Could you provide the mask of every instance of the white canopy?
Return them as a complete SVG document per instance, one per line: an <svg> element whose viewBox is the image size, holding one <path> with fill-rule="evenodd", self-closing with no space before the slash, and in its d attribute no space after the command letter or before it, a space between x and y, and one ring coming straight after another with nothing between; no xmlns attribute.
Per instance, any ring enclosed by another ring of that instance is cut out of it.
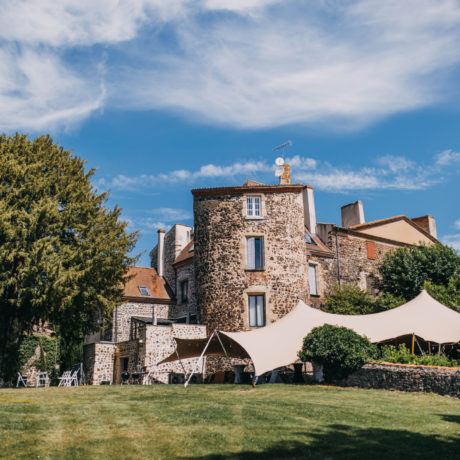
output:
<svg viewBox="0 0 460 460"><path fill-rule="evenodd" d="M349 328L373 342L380 342L405 335L413 334L425 340L440 343L454 343L460 341L460 314L436 301L426 291L422 291L417 297L402 306L383 312L367 315L336 315L312 308L301 302L288 314L276 322L266 327L246 332L228 332L218 331L218 336L209 348L210 352L204 354L213 356L225 354L216 352L217 340L219 336L226 339L220 343L234 350L231 357L251 358L257 376L271 370L291 364L298 359L297 353L302 347L303 339L313 328L327 324ZM194 340L180 340L177 351L180 357L183 352L185 357L200 356L203 347L193 346ZM171 361L178 358L175 353L161 362ZM241 356L236 356L236 349L241 350ZM196 351L190 354L193 347Z"/></svg>

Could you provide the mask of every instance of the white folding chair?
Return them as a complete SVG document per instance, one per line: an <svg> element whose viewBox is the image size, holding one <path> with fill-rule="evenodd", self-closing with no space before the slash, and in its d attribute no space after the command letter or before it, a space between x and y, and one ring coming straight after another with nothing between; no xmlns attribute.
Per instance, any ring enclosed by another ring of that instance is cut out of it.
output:
<svg viewBox="0 0 460 460"><path fill-rule="evenodd" d="M50 379L47 372L38 372L36 375L36 387L49 387L50 383Z"/></svg>
<svg viewBox="0 0 460 460"><path fill-rule="evenodd" d="M18 372L18 377L16 387L17 389L21 383L24 387L27 387L27 376L23 376L22 374Z"/></svg>
<svg viewBox="0 0 460 460"><path fill-rule="evenodd" d="M64 371L61 377L59 377L59 382L58 386L69 386L69 381L71 377L71 371Z"/></svg>
<svg viewBox="0 0 460 460"><path fill-rule="evenodd" d="M68 386L72 386L72 384L76 386L79 386L78 379L78 370L75 370L70 377Z"/></svg>

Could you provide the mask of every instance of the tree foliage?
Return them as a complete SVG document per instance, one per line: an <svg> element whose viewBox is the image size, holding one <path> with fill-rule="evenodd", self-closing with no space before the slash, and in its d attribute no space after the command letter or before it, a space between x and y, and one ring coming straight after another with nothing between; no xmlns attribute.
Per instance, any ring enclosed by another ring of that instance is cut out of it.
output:
<svg viewBox="0 0 460 460"><path fill-rule="evenodd" d="M430 246L423 245L400 248L386 254L382 262L379 267L379 275L375 280L375 287L385 292L402 297L408 301L417 296L423 288L425 282L429 282L433 285L447 287L451 278L460 266L460 256L450 247L439 244L435 244Z"/></svg>
<svg viewBox="0 0 460 460"><path fill-rule="evenodd" d="M327 381L344 378L350 373L359 368L364 364L378 356L378 349L366 338L361 336L352 330L344 327L338 327L326 324L322 326L314 328L304 339L303 346L298 355L301 360L315 362L323 365L324 376Z"/></svg>
<svg viewBox="0 0 460 460"><path fill-rule="evenodd" d="M31 332L36 325L48 322L56 328L65 343L72 343L93 329L98 315L111 310L121 299L123 278L132 259L126 256L135 244L136 235L126 233L126 223L120 221L120 208L108 209L104 206L107 198L106 193L98 194L92 187L90 179L94 171L85 172L84 161L55 144L48 135L31 140L24 135L0 136L0 316L0 375L12 370L12 359L23 334Z"/></svg>
<svg viewBox="0 0 460 460"><path fill-rule="evenodd" d="M447 286L441 285L436 285L428 281L425 281L423 288L426 289L429 294L443 304L459 312L460 312L460 265L455 272L449 280Z"/></svg>
<svg viewBox="0 0 460 460"><path fill-rule="evenodd" d="M406 302L402 297L396 297L388 293L383 293L375 298L368 291L360 289L358 286L348 285L341 286L335 285L331 294L326 297L326 301L322 308L325 311L337 314L354 315L371 314L387 310L396 307Z"/></svg>

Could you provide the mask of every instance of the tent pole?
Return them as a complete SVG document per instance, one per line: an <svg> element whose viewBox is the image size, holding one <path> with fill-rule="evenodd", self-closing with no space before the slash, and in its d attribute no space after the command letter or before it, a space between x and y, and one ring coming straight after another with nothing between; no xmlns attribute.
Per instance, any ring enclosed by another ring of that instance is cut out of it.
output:
<svg viewBox="0 0 460 460"><path fill-rule="evenodd" d="M217 330L216 329L215 333L225 354L228 359L228 355L219 335Z"/></svg>
<svg viewBox="0 0 460 460"><path fill-rule="evenodd" d="M195 367L195 370L192 370L192 371L186 382L184 383L184 387L185 389L188 385L192 377L199 369L201 360L202 360L205 353L210 343L212 338L216 333L216 331L213 331L200 356Z"/></svg>
<svg viewBox="0 0 460 460"><path fill-rule="evenodd" d="M412 337L412 344L411 351L412 355L414 355L415 347L415 335L413 332Z"/></svg>

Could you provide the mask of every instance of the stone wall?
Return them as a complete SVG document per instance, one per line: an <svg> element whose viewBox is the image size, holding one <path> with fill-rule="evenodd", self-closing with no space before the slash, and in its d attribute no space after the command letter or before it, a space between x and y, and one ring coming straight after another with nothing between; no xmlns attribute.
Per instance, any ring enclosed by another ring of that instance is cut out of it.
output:
<svg viewBox="0 0 460 460"><path fill-rule="evenodd" d="M190 242L192 227L187 226L180 224L176 224L165 234L164 241L164 274L163 276L174 293L177 296L176 274L173 263L183 248ZM155 268L158 273L158 246L155 246L150 253L151 266Z"/></svg>
<svg viewBox="0 0 460 460"><path fill-rule="evenodd" d="M171 306L171 318L180 318L185 317L188 315L196 315L197 313L195 291L195 278L193 261L187 264L178 266L176 269L176 279L177 305ZM188 298L186 303L181 303L181 298L180 285L183 280L188 280Z"/></svg>
<svg viewBox="0 0 460 460"><path fill-rule="evenodd" d="M430 392L457 397L460 397L460 368L451 368L430 366L374 363L370 363L365 365L358 371L354 373L344 380L336 383L345 386L350 386L364 388L373 388L414 392Z"/></svg>
<svg viewBox="0 0 460 460"><path fill-rule="evenodd" d="M385 255L389 252L405 245L399 244L392 244L388 242L384 242L371 238L361 237L346 231L338 229L338 239L340 270L340 280L342 285L356 285L363 289L368 289L372 291L372 284L370 274L376 273L378 264L382 261ZM330 226L330 230L327 235L326 243L333 253L333 258L318 259L321 265L322 280L321 291L329 294L335 284L338 284L339 279L338 275L339 269L337 261L337 249L335 232L336 226ZM375 250L375 258L368 258L367 242L373 243Z"/></svg>
<svg viewBox="0 0 460 460"><path fill-rule="evenodd" d="M301 300L306 300L308 289L308 281L306 267L306 254L302 189L286 192L262 193L262 217L257 219L245 217L246 195L199 195L194 197L194 212L195 232L194 236L195 254L194 260L195 266L196 298L201 322L207 325L209 330L240 331L249 329L248 306L248 294L265 294L265 324L268 325L286 314ZM264 270L246 270L246 240L247 236L264 236Z"/></svg>
<svg viewBox="0 0 460 460"><path fill-rule="evenodd" d="M122 342L130 339L130 324L132 316L148 317L153 319L153 311L156 310L157 319L170 319L170 305L160 304L155 304L136 302L126 302L114 309L113 318L114 329L112 337L115 342ZM116 326L116 334L115 331L115 324Z"/></svg>
<svg viewBox="0 0 460 460"><path fill-rule="evenodd" d="M100 385L102 381L113 382L114 360L116 345L112 343L92 343L84 346L84 357L83 361L87 384L94 385Z"/></svg>
<svg viewBox="0 0 460 460"><path fill-rule="evenodd" d="M174 338L206 338L206 327L201 325L173 324L170 326L159 326L145 325L139 330L140 340L129 340L118 344L118 348L115 354L115 362L112 361L112 372L114 376L114 383L121 383L121 373L123 370L123 359L128 358L128 365L127 369L130 374L137 371L144 367L151 372L151 381L148 383L168 383L169 378L169 374L174 373L182 374L191 372L195 368L198 358L187 359L183 359L182 362L176 361L160 365L156 364L175 351L176 347ZM101 382L100 378L94 381Z"/></svg>

